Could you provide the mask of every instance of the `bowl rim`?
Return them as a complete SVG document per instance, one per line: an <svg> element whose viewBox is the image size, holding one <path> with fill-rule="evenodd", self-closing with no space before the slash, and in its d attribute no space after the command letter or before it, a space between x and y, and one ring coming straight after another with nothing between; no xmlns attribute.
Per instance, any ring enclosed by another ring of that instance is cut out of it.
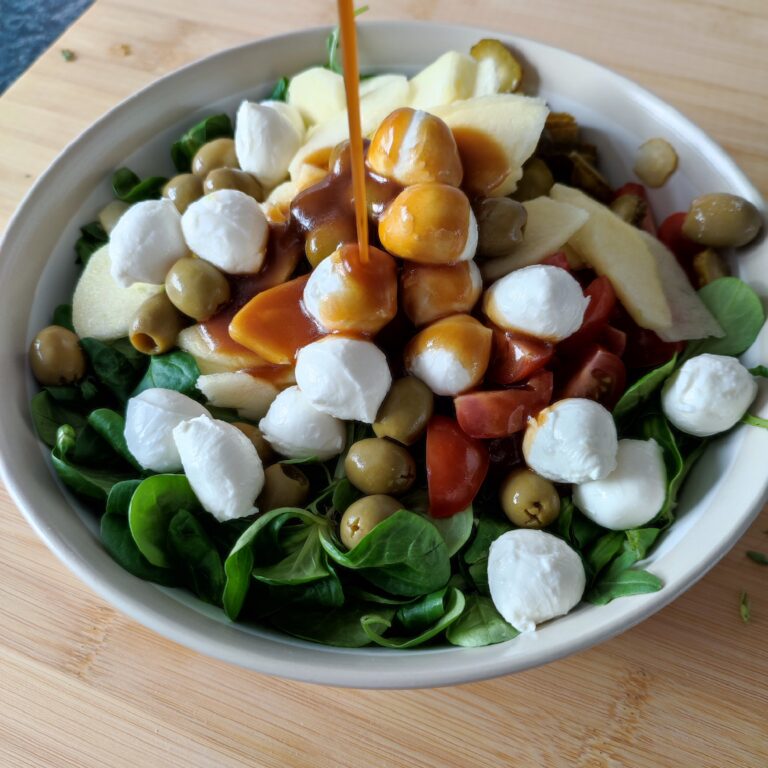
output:
<svg viewBox="0 0 768 768"><path fill-rule="evenodd" d="M0 435L0 476L12 499L32 528L63 564L99 596L142 625L175 642L209 656L262 673L300 681L344 687L391 688L439 687L486 679L528 669L567 656L622 633L670 603L708 572L735 544L768 499L768 476L746 504L741 523L708 550L706 560L690 564L673 584L656 593L634 597L629 618L621 614L545 651L534 652L534 661L521 661L517 656L474 662L472 649L457 649L466 657L466 663L436 670L409 670L407 679L397 670L372 667L369 677L361 680L359 670L315 666L314 662L288 658L275 670L275 659L252 648L250 652L233 641L231 627L205 620L220 631L206 631L192 615L172 618L138 598L121 584L120 575L135 579L114 562L115 574L109 579L92 563L80 557L55 528L45 525L23 483L17 479L10 461L10 445L3 430ZM765 205L757 189L725 150L678 110L629 78L583 56L531 38L469 25L413 20L391 21L362 21L360 27L396 30L408 27L500 37L513 45L517 42L548 52L558 52L597 69L640 102L664 113L667 125L682 126L696 144L710 154L719 170L740 185L764 211ZM7 259L2 258L4 246L17 235L30 205L73 148L88 141L89 137L155 89L182 73L202 67L269 42L294 42L303 38L311 38L330 31L333 25L319 25L247 42L221 50L162 75L113 106L66 145L25 194L8 223L0 241L0 277L9 270ZM349 651L310 644L319 652ZM253 640L252 635L236 630L239 636ZM393 655L377 648L382 657Z"/></svg>

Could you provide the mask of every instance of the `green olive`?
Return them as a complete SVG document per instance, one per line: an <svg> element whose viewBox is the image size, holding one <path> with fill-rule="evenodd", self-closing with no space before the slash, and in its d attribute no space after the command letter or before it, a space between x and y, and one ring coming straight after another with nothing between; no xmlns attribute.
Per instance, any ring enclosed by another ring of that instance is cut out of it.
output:
<svg viewBox="0 0 768 768"><path fill-rule="evenodd" d="M129 338L133 346L140 352L151 355L166 353L175 347L178 335L185 325L185 318L171 302L165 292L154 295L143 302L136 313L129 327Z"/></svg>
<svg viewBox="0 0 768 768"><path fill-rule="evenodd" d="M354 443L348 451L344 464L347 477L352 484L365 494L390 494L395 495L406 492L414 483L416 475L416 465L411 455L402 445L383 438L367 438Z"/></svg>
<svg viewBox="0 0 768 768"><path fill-rule="evenodd" d="M521 64L508 48L498 39L482 39L470 48L470 54L476 61L481 62L485 59L493 60L495 70L499 81L498 91L502 93L516 91L520 88L523 76L523 69Z"/></svg>
<svg viewBox="0 0 768 768"><path fill-rule="evenodd" d="M714 193L701 196L693 200L689 211L684 221L682 230L686 237L705 246L716 247L739 247L745 245L755 238L762 226L761 214L752 203L739 196L723 193Z"/></svg>
<svg viewBox="0 0 768 768"><path fill-rule="evenodd" d="M309 233L305 242L305 252L308 260L314 268L323 260L345 243L356 242L356 236L355 223L353 218L340 218L320 225Z"/></svg>
<svg viewBox="0 0 768 768"><path fill-rule="evenodd" d="M266 468L264 486L257 500L256 505L261 513L284 507L302 507L308 497L310 486L308 478L297 466L277 463Z"/></svg>
<svg viewBox="0 0 768 768"><path fill-rule="evenodd" d="M525 207L519 202L506 197L484 199L474 207L478 228L478 254L486 258L494 258L508 255L523 240L523 232L527 219L527 213Z"/></svg>
<svg viewBox="0 0 768 768"><path fill-rule="evenodd" d="M434 406L434 396L431 390L417 378L408 376L394 381L380 408L373 426L374 433L380 438L387 437L405 445L411 445L423 434L432 415Z"/></svg>
<svg viewBox="0 0 768 768"><path fill-rule="evenodd" d="M203 321L211 317L220 307L230 300L230 285L225 276L210 263L198 258L183 258L174 263L166 276L165 285L168 298L179 311L196 320Z"/></svg>
<svg viewBox="0 0 768 768"><path fill-rule="evenodd" d="M544 160L534 157L524 164L522 176L512 197L519 202L523 202L548 195L554 184L554 177Z"/></svg>
<svg viewBox="0 0 768 768"><path fill-rule="evenodd" d="M707 248L694 256L692 260L693 271L696 281L696 287L700 288L718 279L729 275L730 272L727 264L721 255L711 248Z"/></svg>
<svg viewBox="0 0 768 768"><path fill-rule="evenodd" d="M236 168L216 168L208 173L203 184L203 189L205 194L224 189L233 189L241 191L259 201L264 199L263 189L257 179L250 174Z"/></svg>
<svg viewBox="0 0 768 768"><path fill-rule="evenodd" d="M548 526L558 517L560 510L560 498L553 484L528 468L515 469L505 478L500 488L500 497L503 510L509 520L520 527L538 529Z"/></svg>
<svg viewBox="0 0 768 768"><path fill-rule="evenodd" d="M254 446L263 464L265 464L274 459L274 451L268 441L264 438L263 434L259 428L251 424L244 422L234 422L231 424L245 434Z"/></svg>
<svg viewBox="0 0 768 768"><path fill-rule="evenodd" d="M190 173L186 173L175 176L168 181L163 188L162 195L174 203L179 213L183 214L190 205L203 196L203 188L201 179L195 175Z"/></svg>
<svg viewBox="0 0 768 768"><path fill-rule="evenodd" d="M342 542L348 549L352 549L377 525L401 509L403 505L392 497L378 494L364 497L356 501L347 508L340 521L340 537Z"/></svg>
<svg viewBox="0 0 768 768"><path fill-rule="evenodd" d="M74 383L83 378L86 372L86 360L77 335L71 331L60 326L52 325L41 330L32 342L29 351L30 366L37 381L44 386L54 386Z"/></svg>
<svg viewBox="0 0 768 768"><path fill-rule="evenodd" d="M622 194L614 199L610 204L610 209L620 218L624 221L634 226L640 226L647 212L648 208L646 201L638 195L630 194Z"/></svg>
<svg viewBox="0 0 768 768"><path fill-rule="evenodd" d="M192 161L192 172L201 179L205 179L212 170L219 168L230 168L239 169L239 164L236 153L234 140L230 138L217 138L203 145L196 153Z"/></svg>

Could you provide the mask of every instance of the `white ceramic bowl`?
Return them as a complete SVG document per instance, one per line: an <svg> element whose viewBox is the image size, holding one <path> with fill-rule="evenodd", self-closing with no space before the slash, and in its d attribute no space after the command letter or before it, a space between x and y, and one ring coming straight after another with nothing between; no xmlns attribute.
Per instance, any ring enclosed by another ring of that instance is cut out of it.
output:
<svg viewBox="0 0 768 768"><path fill-rule="evenodd" d="M399 652L376 648L353 650L330 648L295 640L274 632L231 624L217 611L186 594L137 580L114 563L100 545L95 518L79 507L58 483L31 426L28 403L34 387L26 365L26 347L38 329L48 323L54 305L69 300L77 273L72 252L78 226L89 221L110 198L109 177L115 168L125 163L141 175L173 172L167 155L171 142L200 116L222 109L232 114L241 98L264 98L278 77L324 61L326 29L313 29L253 43L212 56L159 80L112 110L63 151L26 197L7 230L0 263L0 368L3 372L3 396L0 402L2 476L19 508L50 549L75 573L105 599L150 628L193 649L265 673L324 684L392 688L446 685L498 676L546 663L611 637L659 610L705 573L733 545L760 509L765 497L768 431L743 427L709 447L686 486L679 509L680 519L647 563L666 585L659 593L617 600L604 607L585 606L509 643L477 649L445 648ZM680 153L680 169L665 188L652 194L653 207L660 216L686 207L695 193L729 190L765 207L757 192L724 151L673 109L636 85L582 58L538 43L471 28L406 22L361 25L360 51L363 70L413 72L449 49L466 50L481 37L499 36L525 57L532 86L558 110L571 111L599 146L602 161L613 184L629 180L635 150L647 137L666 136ZM739 274L764 296L768 296L768 248L761 243L739 256ZM768 334L764 333L751 352L754 360L768 361Z"/></svg>

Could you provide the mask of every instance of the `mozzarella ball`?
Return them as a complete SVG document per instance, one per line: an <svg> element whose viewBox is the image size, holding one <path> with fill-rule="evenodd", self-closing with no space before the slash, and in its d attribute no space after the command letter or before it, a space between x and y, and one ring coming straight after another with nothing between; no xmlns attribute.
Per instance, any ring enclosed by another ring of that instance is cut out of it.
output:
<svg viewBox="0 0 768 768"><path fill-rule="evenodd" d="M490 545L488 561L488 582L493 603L503 618L521 632L535 631L537 624L567 613L580 602L586 585L586 576L580 556L561 539L541 530L516 529L503 534Z"/></svg>
<svg viewBox="0 0 768 768"><path fill-rule="evenodd" d="M408 372L420 379L436 394L453 396L479 384L486 372L490 358L493 333L473 317L460 314L441 319L423 329L410 341L405 350L405 364Z"/></svg>
<svg viewBox="0 0 768 768"><path fill-rule="evenodd" d="M659 513L664 503L667 489L665 464L662 450L655 440L622 439L618 443L616 468L603 479L588 481L575 486L573 490L573 502L592 521L610 530L625 530L646 524Z"/></svg>
<svg viewBox="0 0 768 768"><path fill-rule="evenodd" d="M173 437L180 456L184 471L195 494L205 510L220 522L241 518L255 513L254 502L264 486L264 472L261 460L252 442L239 429L228 423L204 415L180 424L173 430Z"/></svg>
<svg viewBox="0 0 768 768"><path fill-rule="evenodd" d="M166 199L145 201L134 204L122 215L110 234L109 251L112 277L119 286L126 287L138 282L158 285L163 284L167 273L175 262L187 254L187 249L182 232L180 215L173 202Z"/></svg>
<svg viewBox="0 0 768 768"><path fill-rule="evenodd" d="M261 419L258 426L264 437L277 452L289 458L300 458L315 457L321 460L325 460L337 455L343 450L345 442L345 427L344 422L314 408L298 386L292 386L280 393L272 403L265 417Z"/></svg>
<svg viewBox="0 0 768 768"><path fill-rule="evenodd" d="M673 425L686 434L704 437L726 431L736 424L744 414L757 394L757 383L747 369L734 357L710 354L703 354L687 360L681 368L670 377L663 388L661 400L664 413Z"/></svg>
<svg viewBox="0 0 768 768"><path fill-rule="evenodd" d="M254 175L265 187L270 188L275 186L286 178L290 162L302 144L303 137L292 117L287 114L288 104L285 109L277 107L272 103L259 104L245 101L239 107L236 117L235 140L235 150L241 169Z"/></svg>
<svg viewBox="0 0 768 768"><path fill-rule="evenodd" d="M530 419L523 440L523 451L527 464L536 472L551 481L565 483L581 483L605 478L615 469L617 453L617 434L613 417L603 406L591 400L579 398L561 400L542 410L535 419Z"/></svg>
<svg viewBox="0 0 768 768"><path fill-rule="evenodd" d="M337 418L372 423L390 387L392 379L386 357L372 342L336 336L330 336L305 346L298 352L295 373L297 383L306 398L314 408Z"/></svg>
<svg viewBox="0 0 768 768"><path fill-rule="evenodd" d="M208 416L208 411L199 403L175 391L161 388L151 388L130 399L127 404L124 434L129 451L143 468L157 472L177 472L181 470L182 463L173 438L173 430L184 421L204 415Z"/></svg>
<svg viewBox="0 0 768 768"><path fill-rule="evenodd" d="M238 190L222 189L204 196L190 205L183 215L181 221L184 237L190 249L201 258L209 262L223 271L232 274L254 273L260 270L264 262L269 231L267 219L258 203L250 196Z"/></svg>
<svg viewBox="0 0 768 768"><path fill-rule="evenodd" d="M570 336L581 326L586 308L590 299L584 296L579 283L564 269L548 265L533 265L512 272L494 283L486 292L483 304L484 312L495 324L504 329L517 331L549 341L557 342Z"/></svg>

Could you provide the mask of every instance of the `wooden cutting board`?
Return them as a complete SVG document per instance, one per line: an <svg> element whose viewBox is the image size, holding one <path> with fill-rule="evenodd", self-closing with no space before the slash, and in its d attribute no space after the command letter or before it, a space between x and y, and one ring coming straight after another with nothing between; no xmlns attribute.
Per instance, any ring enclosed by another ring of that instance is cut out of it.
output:
<svg viewBox="0 0 768 768"><path fill-rule="evenodd" d="M768 766L768 569L746 559L746 549L768 551L768 509L729 555L688 593L648 621L604 645L537 670L489 682L431 691L363 692L315 687L260 676L208 659L165 640L119 614L71 575L37 539L4 491L0 494L0 766L11 768L171 767L202 768L310 766L317 768L404 766L579 766L586 768L693 766L755 768ZM372 0L368 18L417 18L478 24L534 38L581 53L637 80L674 104L726 147L765 195L768 189L768 4L763 0L539 0L535 3L518 0ZM335 20L333 0L275 3L262 0L100 0L0 100L0 226L5 223L26 190L66 143L111 106L162 74L196 58L251 39ZM741 590L752 596L752 621L746 625L738 615ZM69 64L60 54L65 47L77 55Z"/></svg>

